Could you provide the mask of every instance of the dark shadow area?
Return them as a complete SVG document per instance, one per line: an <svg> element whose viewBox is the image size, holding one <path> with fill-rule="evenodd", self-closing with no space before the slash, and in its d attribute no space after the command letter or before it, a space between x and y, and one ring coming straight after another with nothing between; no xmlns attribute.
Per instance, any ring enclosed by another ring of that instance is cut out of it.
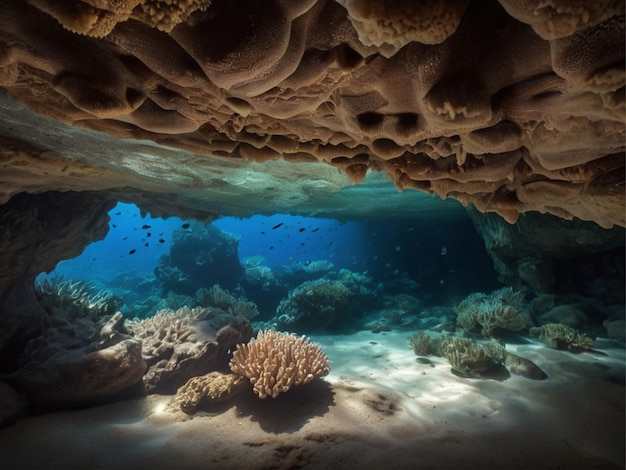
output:
<svg viewBox="0 0 626 470"><path fill-rule="evenodd" d="M275 398L260 399L252 390L243 392L234 399L238 414L244 417L249 416L252 421L256 421L264 431L276 434L283 433L293 433L299 430L312 418L316 416L322 416L328 412L330 407L334 404L334 393L330 384L323 380L318 379L307 384L291 388L288 392L280 394Z"/></svg>

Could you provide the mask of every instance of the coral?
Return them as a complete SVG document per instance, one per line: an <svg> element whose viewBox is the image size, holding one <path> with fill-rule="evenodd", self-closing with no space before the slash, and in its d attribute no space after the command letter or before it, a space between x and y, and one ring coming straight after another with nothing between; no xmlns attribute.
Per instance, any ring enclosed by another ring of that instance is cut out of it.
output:
<svg viewBox="0 0 626 470"><path fill-rule="evenodd" d="M114 313L123 305L123 301L119 296L103 290L97 291L92 283L85 281L76 281L64 279L63 276L44 277L36 284L35 288L38 300L54 321L61 322L70 322L76 318L86 317L95 320Z"/></svg>
<svg viewBox="0 0 626 470"><path fill-rule="evenodd" d="M276 278L277 282L281 285L291 289L301 284L306 281L310 281L320 279L324 277L329 277L335 272L335 267L333 263L327 260L314 260L309 262L298 261L285 265L273 267L272 270Z"/></svg>
<svg viewBox="0 0 626 470"><path fill-rule="evenodd" d="M538 338L545 342L550 347L556 349L561 349L577 351L590 349L594 341L591 337L579 332L568 326L560 323L551 323L536 327L530 328L529 333L532 337Z"/></svg>
<svg viewBox="0 0 626 470"><path fill-rule="evenodd" d="M342 282L325 279L320 279L313 281L306 281L290 292L287 298L283 299L277 307L275 320L280 328L286 328L304 330L315 330L329 328L336 322L340 320L342 314L346 313L351 292Z"/></svg>
<svg viewBox="0 0 626 470"><path fill-rule="evenodd" d="M249 378L255 393L261 398L271 397L275 398L280 393L286 392L293 386L305 384L317 377L323 376L329 373L330 369L329 361L318 343L310 342L309 338L268 330L261 330L256 337L246 344L238 344L230 363L230 368L234 373Z"/></svg>
<svg viewBox="0 0 626 470"><path fill-rule="evenodd" d="M457 322L466 330L470 331L480 326L482 335L489 338L498 334L500 330L518 331L526 328L526 321L518 309L522 308L524 297L523 292L517 292L510 288L505 288L494 291L489 295L481 293L472 293L452 309L457 313Z"/></svg>
<svg viewBox="0 0 626 470"><path fill-rule="evenodd" d="M403 313L411 315L416 315L420 313L422 308L422 301L414 296L406 294L397 294L389 297L389 301L393 303L398 308L403 311Z"/></svg>
<svg viewBox="0 0 626 470"><path fill-rule="evenodd" d="M197 291L194 298L196 306L211 307L216 307L226 311L240 314L249 320L260 314L257 305L253 302L247 299L235 296L225 289L216 284L209 289L202 288Z"/></svg>
<svg viewBox="0 0 626 470"><path fill-rule="evenodd" d="M409 343L413 350L416 355L421 356L440 355L440 347L441 343L440 339L432 336L428 335L421 331L409 337Z"/></svg>
<svg viewBox="0 0 626 470"><path fill-rule="evenodd" d="M158 393L173 393L191 377L201 375L218 368L221 360L226 358L229 350L237 344L248 340L252 335L252 329L248 320L240 315L226 312L215 308L196 308L190 309L185 307L175 311L162 309L152 317L131 323L132 334L143 343L142 355L148 366L148 370L143 378L144 385L147 391Z"/></svg>
<svg viewBox="0 0 626 470"><path fill-rule="evenodd" d="M249 285L257 287L264 291L268 291L276 287L277 283L274 273L270 267L264 265L265 258L261 256L251 256L243 259L241 263L244 269L244 279Z"/></svg>
<svg viewBox="0 0 626 470"><path fill-rule="evenodd" d="M498 329L503 329L513 331L518 331L524 329L526 325L524 320L516 309L499 301L494 301L490 302L484 301L480 304L476 317L477 323L481 325L481 334L485 337L493 337Z"/></svg>
<svg viewBox="0 0 626 470"><path fill-rule="evenodd" d="M174 399L174 404L180 407L180 409L186 413L194 413L204 402L217 403L229 399L246 388L246 383L244 377L234 374L226 374L214 371L202 376L193 377L186 382L183 386L179 388Z"/></svg>
<svg viewBox="0 0 626 470"><path fill-rule="evenodd" d="M453 308L454 311L457 315L457 322L468 331L474 328L477 324L476 317L480 303L487 299L487 295L479 292L480 293L473 293L469 295Z"/></svg>
<svg viewBox="0 0 626 470"><path fill-rule="evenodd" d="M409 343L417 356L428 356L432 355L446 357L450 363L454 372L467 377L479 377L484 372L493 367L505 365L511 373L535 380L544 380L548 376L535 364L529 360L506 351L505 346L492 339L488 344L481 343L468 339L451 336L435 337L421 331L409 337Z"/></svg>
<svg viewBox="0 0 626 470"><path fill-rule="evenodd" d="M238 251L239 237L224 231L211 224L202 224L193 222L186 228L180 228L173 231L169 256L162 256L154 272L160 283L161 292L165 295L170 291L180 294L193 295L198 289L211 285L219 284L224 289L234 289L243 275L243 269L239 262Z"/></svg>
<svg viewBox="0 0 626 470"><path fill-rule="evenodd" d="M482 373L495 366L502 365L506 358L506 352L505 348L493 339L488 344L481 344L465 338L451 337L446 337L441 339L440 351L443 356L447 358L451 365L453 371L463 376L470 377L478 377Z"/></svg>

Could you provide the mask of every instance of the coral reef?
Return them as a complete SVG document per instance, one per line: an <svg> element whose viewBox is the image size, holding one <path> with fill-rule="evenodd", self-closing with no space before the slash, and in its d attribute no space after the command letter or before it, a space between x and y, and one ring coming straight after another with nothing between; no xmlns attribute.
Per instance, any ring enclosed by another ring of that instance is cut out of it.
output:
<svg viewBox="0 0 626 470"><path fill-rule="evenodd" d="M194 297L195 302L191 305L205 307L215 307L222 310L239 314L249 320L257 316L259 312L257 305L253 302L247 299L241 297L237 297L225 289L216 284L209 289L203 287L197 291Z"/></svg>
<svg viewBox="0 0 626 470"><path fill-rule="evenodd" d="M496 341L492 339L489 343L481 344L466 338L450 337L446 337L442 339L439 350L441 354L450 362L452 370L459 375L467 377L480 377L481 374L496 366L500 366L505 362L506 356L505 348Z"/></svg>
<svg viewBox="0 0 626 470"><path fill-rule="evenodd" d="M123 305L123 300L119 296L103 290L97 291L92 283L85 281L76 281L65 279L61 276L45 277L35 285L36 294L39 301L49 314L54 322L70 322L76 318L85 317L95 320L114 313Z"/></svg>
<svg viewBox="0 0 626 470"><path fill-rule="evenodd" d="M589 350L594 342L593 338L581 333L566 325L559 323L551 323L536 327L530 328L529 333L532 337L538 338L545 342L550 347L556 349L562 349L574 351Z"/></svg>
<svg viewBox="0 0 626 470"><path fill-rule="evenodd" d="M164 296L170 291L178 294L193 295L198 289L216 284L226 289L234 289L243 275L243 270L240 264L238 254L238 246L239 240L236 236L223 231L211 224L206 225L193 222L187 229L180 228L173 231L169 255L161 257L154 273L160 283L161 292Z"/></svg>
<svg viewBox="0 0 626 470"><path fill-rule="evenodd" d="M336 324L345 320L342 316L347 314L351 291L342 282L325 279L319 279L314 281L306 281L289 293L288 297L282 300L276 310L276 315L273 320L279 328L301 331L312 331L331 328Z"/></svg>
<svg viewBox="0 0 626 470"><path fill-rule="evenodd" d="M161 310L152 317L130 323L133 336L141 341L143 346L142 354L148 368L143 380L146 391L154 393L173 393L189 379L217 369L227 357L228 351L234 348L236 344L247 341L252 335L252 329L248 320L239 314L226 312L216 308L185 308L176 311L168 310Z"/></svg>
<svg viewBox="0 0 626 470"><path fill-rule="evenodd" d="M523 304L524 294L509 287L505 287L497 290L488 295L481 293L474 293L469 295L460 303L453 308L459 324L469 332L480 327L480 333L485 337L489 338L500 334L502 330L517 331L526 329L528 320L524 318L520 312Z"/></svg>
<svg viewBox="0 0 626 470"><path fill-rule="evenodd" d="M174 398L173 403L186 413L193 413L205 403L215 403L227 400L247 388L247 384L243 376L235 374L226 374L216 371L207 374L189 379L183 386L179 388Z"/></svg>
<svg viewBox="0 0 626 470"><path fill-rule="evenodd" d="M273 267L272 270L279 285L283 286L290 290L298 286L307 281L314 281L323 278L332 277L336 270L334 264L327 260L314 260L307 262L299 261L283 265Z"/></svg>
<svg viewBox="0 0 626 470"><path fill-rule="evenodd" d="M327 356L323 352L319 344L312 342L307 338L269 330L260 330L256 337L246 344L238 344L230 363L230 368L234 373L249 378L255 393L261 398L271 397L275 399L278 394L286 392L293 386L305 384L318 377L324 376L329 373L330 367Z"/></svg>

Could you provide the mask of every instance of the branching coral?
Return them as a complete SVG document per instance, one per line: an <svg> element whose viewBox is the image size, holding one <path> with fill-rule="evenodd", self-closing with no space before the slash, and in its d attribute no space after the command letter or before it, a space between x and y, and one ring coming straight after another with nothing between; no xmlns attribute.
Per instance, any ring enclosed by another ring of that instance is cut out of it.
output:
<svg viewBox="0 0 626 470"><path fill-rule="evenodd" d="M519 331L526 327L526 322L520 312L523 304L524 294L509 288L505 288L494 291L489 295L481 293L473 293L467 297L453 309L457 315L457 321L466 330L470 331L480 326L482 335L486 337L496 336L499 330Z"/></svg>
<svg viewBox="0 0 626 470"><path fill-rule="evenodd" d="M247 299L234 296L227 290L222 288L216 284L209 289L205 288L199 289L195 295L195 300L197 305L207 307L216 307L228 312L239 313L249 320L258 315L259 313L257 305L253 302Z"/></svg>
<svg viewBox="0 0 626 470"><path fill-rule="evenodd" d="M451 337L443 338L440 347L441 354L448 359L453 370L461 375L469 377L475 377L497 365L503 364L506 358L506 352L504 347L494 340L484 344L480 344L476 342L465 338Z"/></svg>
<svg viewBox="0 0 626 470"><path fill-rule="evenodd" d="M421 331L409 337L409 343L417 356L442 356L447 358L454 372L460 375L468 377L478 377L484 372L493 367L505 365L511 373L535 380L544 380L548 376L535 364L529 360L506 351L505 346L492 339L489 343L479 343L469 339L450 336L442 337L430 336Z"/></svg>
<svg viewBox="0 0 626 470"><path fill-rule="evenodd" d="M39 301L46 310L50 313L54 320L68 321L77 318L86 317L95 320L114 313L123 305L123 300L118 296L106 291L101 290L96 292L94 285L86 281L76 281L65 279L61 276L56 276L49 278L44 278L36 284L35 289Z"/></svg>
<svg viewBox="0 0 626 470"><path fill-rule="evenodd" d="M532 337L538 338L545 342L550 347L556 349L579 350L586 350L591 348L594 340L586 335L578 332L572 328L564 324L558 323L550 323L539 327L530 328L529 333Z"/></svg>
<svg viewBox="0 0 626 470"><path fill-rule="evenodd" d="M409 337L409 343L413 350L416 355L421 356L440 355L440 347L441 343L440 339L426 334L421 331Z"/></svg>
<svg viewBox="0 0 626 470"><path fill-rule="evenodd" d="M234 373L248 378L253 386L254 391L261 399L270 396L274 398L280 393L285 392L293 386L307 383L317 377L326 375L330 370L329 361L318 343L310 342L309 338L268 330L263 330L247 344L239 344L230 362L230 368Z"/></svg>

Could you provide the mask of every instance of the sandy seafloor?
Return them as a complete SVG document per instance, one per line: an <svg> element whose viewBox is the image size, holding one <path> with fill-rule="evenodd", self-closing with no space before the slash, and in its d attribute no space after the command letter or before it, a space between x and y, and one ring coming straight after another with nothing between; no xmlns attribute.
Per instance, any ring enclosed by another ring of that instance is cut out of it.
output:
<svg viewBox="0 0 626 470"><path fill-rule="evenodd" d="M534 361L550 376L546 381L535 381L513 375L504 380L460 378L452 374L446 359L435 357L428 363L420 363L408 345L407 332L361 333L344 336L315 336L331 359L332 371L326 378L293 389L275 399L261 400L250 391L190 417L167 406L171 397L153 396L84 409L21 418L17 423L0 431L0 468L83 469L298 469L603 469L624 468L624 348L605 340L597 340L592 351L579 354L552 350L539 343L507 345L507 349Z"/></svg>

